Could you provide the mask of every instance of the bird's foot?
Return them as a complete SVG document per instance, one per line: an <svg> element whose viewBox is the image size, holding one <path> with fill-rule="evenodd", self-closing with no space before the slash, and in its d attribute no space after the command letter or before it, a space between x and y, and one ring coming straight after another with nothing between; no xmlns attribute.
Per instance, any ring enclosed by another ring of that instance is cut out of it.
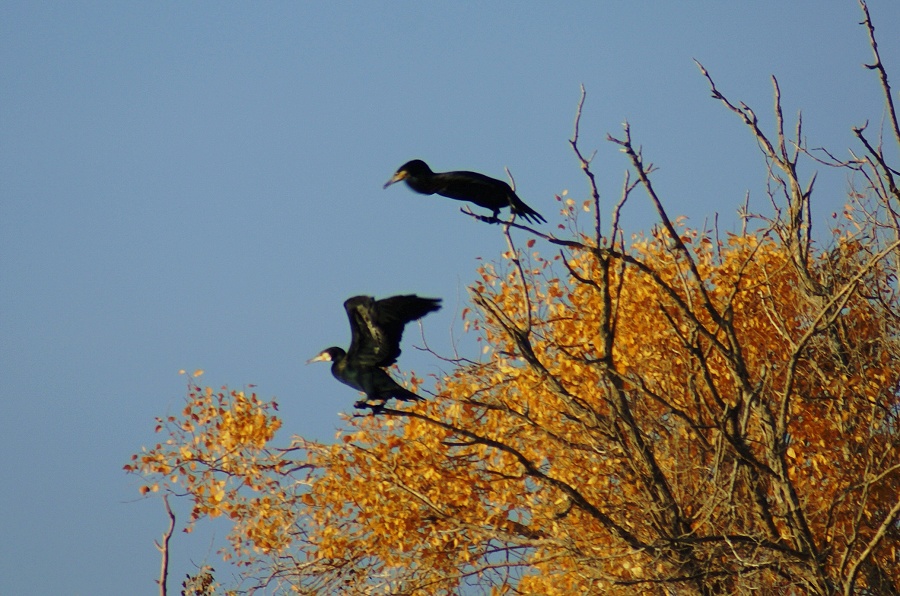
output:
<svg viewBox="0 0 900 596"><path fill-rule="evenodd" d="M461 212L474 218L485 223L492 224L498 224L503 221L496 216L486 216L477 214L473 212L467 208L460 208Z"/></svg>
<svg viewBox="0 0 900 596"><path fill-rule="evenodd" d="M368 401L364 400L360 400L354 403L354 407L361 409L365 409L367 408L372 409L370 415L376 415L380 413L384 408L385 402L376 403L372 403Z"/></svg>

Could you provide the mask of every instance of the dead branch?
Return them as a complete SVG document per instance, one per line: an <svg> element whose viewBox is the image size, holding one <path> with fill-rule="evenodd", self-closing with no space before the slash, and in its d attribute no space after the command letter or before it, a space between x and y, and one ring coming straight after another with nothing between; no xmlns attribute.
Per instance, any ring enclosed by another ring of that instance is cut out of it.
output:
<svg viewBox="0 0 900 596"><path fill-rule="evenodd" d="M166 596L167 592L167 581L170 552L169 548L170 540L173 534L176 523L176 519L173 511L170 505L167 493L162 498L169 521L169 525L162 538L162 543L156 542L154 543L161 554L161 558L160 575L158 580L160 596Z"/></svg>

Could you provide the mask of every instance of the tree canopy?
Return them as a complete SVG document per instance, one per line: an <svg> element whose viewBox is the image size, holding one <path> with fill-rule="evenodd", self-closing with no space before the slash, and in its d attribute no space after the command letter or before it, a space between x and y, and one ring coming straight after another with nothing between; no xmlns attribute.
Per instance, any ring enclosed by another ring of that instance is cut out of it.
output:
<svg viewBox="0 0 900 596"><path fill-rule="evenodd" d="M793 134L782 115L779 86L774 77L775 127L766 132L750 107L726 97L701 65L714 97L744 123L766 160L770 212L743 212L740 233L690 228L668 214L628 126L610 141L620 146L629 164L617 199L601 199L590 161L579 144L580 106L571 143L593 192L585 202L558 196L566 222L555 235L513 222L502 227L510 246L499 261L482 267L470 289L471 305L463 314L467 329L482 336L486 351L479 360L449 359L428 400L346 420L346 429L332 445L294 437L286 446L273 443L280 423L273 403L246 392L203 388L192 379L183 412L158 421L161 443L134 455L126 469L146 477L145 493L178 493L193 503L191 522L224 515L234 524L224 556L245 570L243 584L217 589L350 594L756 594L900 594L900 286L900 192L886 146L900 148L900 127L867 13L874 70L887 100L884 139L861 127L854 130L860 145L847 160L807 146L799 121ZM815 177L801 178L799 164L845 169L852 186L828 243L816 242L811 213ZM626 240L618 219L622 206L640 194L650 199L660 218L654 229ZM413 374L406 377L413 390L425 382ZM528 239L519 245L512 230Z"/></svg>

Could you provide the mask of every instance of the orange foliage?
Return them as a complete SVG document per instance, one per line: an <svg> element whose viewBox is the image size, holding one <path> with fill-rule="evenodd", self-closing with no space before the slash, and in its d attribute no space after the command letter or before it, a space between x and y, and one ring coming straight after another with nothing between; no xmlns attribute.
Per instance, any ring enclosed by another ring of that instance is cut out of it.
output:
<svg viewBox="0 0 900 596"><path fill-rule="evenodd" d="M591 185L592 198L579 206L563 192L558 198L571 239L557 238L514 223L503 226L509 247L500 263L482 266L463 314L465 330L479 334L485 346L481 361L451 360L451 373L435 381L434 398L370 416L346 418L347 429L330 445L294 437L288 446L275 446L275 405L239 391L203 389L191 382L185 410L158 422L162 442L133 456L125 470L144 476L141 492L186 495L193 504L190 522L224 515L234 524L224 557L242 565L249 585L309 594L667 594L835 594L900 592L900 271L900 189L882 151L855 128L867 159L829 165L850 170L865 180L865 192L853 192L830 251L815 249L809 219L812 184L801 184L796 169L804 139L787 142L776 80L776 140L767 138L750 107L727 100L701 66L714 97L746 124L767 161L774 216L756 217L763 227L720 238L716 231L690 230L666 214L627 126L619 145L632 164L607 234L601 233L600 198L590 164L578 149L578 119L571 144ZM640 186L660 215L659 227L625 247L618 221L619 209ZM884 91L890 97L868 14L862 5ZM540 256L536 239L565 249L552 259ZM582 212L594 216L592 236L579 231ZM529 233L523 249L516 249L510 227ZM898 118L890 104L890 122L900 143Z"/></svg>
<svg viewBox="0 0 900 596"><path fill-rule="evenodd" d="M267 404L250 395L192 387L183 415L159 422L168 440L134 457L130 469L192 496L194 519L225 514L235 522L230 556L293 589L350 593L451 593L467 583L490 586L494 593L658 593L658 582L693 585L699 567L712 590L736 591L739 584L786 590L808 585L809 548L820 552L823 577L839 576L874 536L900 490L900 453L896 423L900 369L893 364L898 334L882 305L855 290L833 315L839 339L815 330L829 301L804 295L787 249L765 233L732 236L722 245L703 234L685 230L702 283L694 281L682 258L662 236L637 240L629 254L643 266L624 265L585 246L567 255L568 278L556 277L554 261L515 253L526 275L524 286L517 267L484 266L475 289L482 317L466 313L492 349L482 362L462 365L437 383L434 400L378 417L347 418L348 430L331 446L297 439L285 450L269 446L279 422ZM895 529L875 554L885 570L897 555ZM839 246L848 263L864 257L849 239ZM871 283L884 284L892 273L883 265L868 271ZM605 333L613 333L612 354L604 354ZM603 288L610 288L610 310L604 314ZM530 349L539 366L522 356ZM528 330L524 340L514 330Z"/></svg>

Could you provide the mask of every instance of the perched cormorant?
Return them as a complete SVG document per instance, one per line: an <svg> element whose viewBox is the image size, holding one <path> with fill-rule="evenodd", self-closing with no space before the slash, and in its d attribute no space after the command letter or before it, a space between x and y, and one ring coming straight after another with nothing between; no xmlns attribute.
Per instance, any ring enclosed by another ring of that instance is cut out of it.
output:
<svg viewBox="0 0 900 596"><path fill-rule="evenodd" d="M345 301L344 306L348 316L351 330L351 342L348 352L339 347L329 347L307 362L328 361L333 362L331 369L333 375L337 380L366 394L366 399L355 403L355 407L371 407L374 413L381 409L386 401L392 397L405 401L422 399L421 397L397 384L384 369L395 363L401 352L400 343L405 324L440 309L440 299L424 298L414 295L399 295L375 301L371 296L355 296Z"/></svg>
<svg viewBox="0 0 900 596"><path fill-rule="evenodd" d="M475 172L465 171L456 171L440 173L434 173L424 161L416 159L402 165L383 188L405 179L410 188L419 193L426 194L438 194L452 199L470 202L493 211L494 218L498 218L499 210L509 206L513 214L523 217L526 221L537 223L546 221L540 214L526 205L515 193L507 183Z"/></svg>

